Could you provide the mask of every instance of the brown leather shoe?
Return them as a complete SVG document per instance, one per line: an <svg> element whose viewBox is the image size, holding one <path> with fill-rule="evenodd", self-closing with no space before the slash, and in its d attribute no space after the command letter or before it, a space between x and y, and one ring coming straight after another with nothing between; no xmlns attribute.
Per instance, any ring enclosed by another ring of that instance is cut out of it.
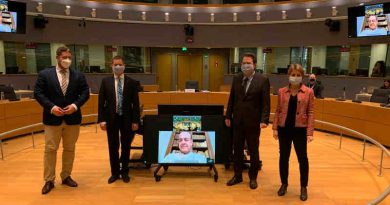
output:
<svg viewBox="0 0 390 205"><path fill-rule="evenodd" d="M54 187L54 182L52 181L47 181L43 187L42 190L42 194L46 194L50 192Z"/></svg>
<svg viewBox="0 0 390 205"><path fill-rule="evenodd" d="M279 197L280 196L284 196L286 194L288 185L286 184L282 184L277 193Z"/></svg>
<svg viewBox="0 0 390 205"><path fill-rule="evenodd" d="M73 179L69 176L63 180L62 183L62 184L66 185L70 187L76 187L78 186L77 182L73 180Z"/></svg>

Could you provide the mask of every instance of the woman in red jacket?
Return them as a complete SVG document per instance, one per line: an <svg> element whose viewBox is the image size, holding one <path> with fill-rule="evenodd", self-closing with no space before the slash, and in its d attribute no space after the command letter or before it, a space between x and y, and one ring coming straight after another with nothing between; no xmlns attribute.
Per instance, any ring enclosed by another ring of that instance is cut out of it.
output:
<svg viewBox="0 0 390 205"><path fill-rule="evenodd" d="M308 177L309 167L307 153L307 143L313 141L314 119L314 95L313 90L302 84L302 79L304 75L304 71L301 65L297 64L291 64L288 71L289 81L289 85L279 89L278 96L278 100L273 125L273 135L276 140L279 140L279 148L280 152L279 167L280 176L282 184L278 192L278 196L283 196L287 191L288 182L289 160L291 149L291 145L293 142L299 163L301 190L300 198L302 201L306 201L308 196L307 193Z"/></svg>

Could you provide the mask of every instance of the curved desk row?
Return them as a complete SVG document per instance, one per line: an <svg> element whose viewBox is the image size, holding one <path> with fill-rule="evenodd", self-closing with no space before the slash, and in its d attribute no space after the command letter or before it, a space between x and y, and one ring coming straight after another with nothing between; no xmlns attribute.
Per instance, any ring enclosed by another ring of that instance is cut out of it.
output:
<svg viewBox="0 0 390 205"><path fill-rule="evenodd" d="M35 99L23 99L19 101L10 101L6 100L0 101L0 133L12 130L18 128L42 122L42 108ZM82 108L82 115L97 114L97 95L91 95L90 98ZM34 129L28 129L19 131L12 134L13 135L3 137L3 139L15 136L43 130L43 126L39 127L35 127ZM90 123L96 121L96 117L88 117L83 119L83 123Z"/></svg>
<svg viewBox="0 0 390 205"><path fill-rule="evenodd" d="M390 146L390 109L381 107L375 103L364 102L359 104L348 101L337 101L334 99L315 99L315 118L321 120L347 127L360 132L369 136L386 146ZM222 104L226 108L229 96L228 92L187 93L181 92L142 92L140 95L140 102L144 110L143 114L157 114L157 104ZM42 122L42 109L38 103L32 99L11 102L5 101L0 101L0 133L21 127ZM82 108L82 115L97 114L97 95L91 95L90 99ZM340 132L336 129L325 125L316 124L317 129L334 132ZM277 100L277 96L271 95L271 112L275 111ZM83 118L83 123L90 123L96 121L96 117ZM33 130L27 130L12 134L13 136L30 133ZM34 129L34 131L42 130L42 127ZM355 136L351 133L342 133L348 135Z"/></svg>

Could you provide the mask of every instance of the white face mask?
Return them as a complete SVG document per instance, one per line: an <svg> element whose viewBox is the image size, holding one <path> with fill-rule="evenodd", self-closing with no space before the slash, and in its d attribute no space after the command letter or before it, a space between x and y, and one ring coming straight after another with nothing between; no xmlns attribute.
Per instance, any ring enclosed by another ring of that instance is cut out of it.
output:
<svg viewBox="0 0 390 205"><path fill-rule="evenodd" d="M69 58L65 59L60 62L62 67L66 68L67 70L69 68L72 62L71 59L67 59Z"/></svg>
<svg viewBox="0 0 390 205"><path fill-rule="evenodd" d="M123 73L125 68L125 66L117 65L116 65L112 67L113 71L116 75L119 75Z"/></svg>
<svg viewBox="0 0 390 205"><path fill-rule="evenodd" d="M242 64L241 67L241 71L245 74L251 74L253 72L254 68L253 64Z"/></svg>
<svg viewBox="0 0 390 205"><path fill-rule="evenodd" d="M297 85L301 83L302 81L302 77L301 76L297 77L291 76L289 78L289 82L294 85Z"/></svg>

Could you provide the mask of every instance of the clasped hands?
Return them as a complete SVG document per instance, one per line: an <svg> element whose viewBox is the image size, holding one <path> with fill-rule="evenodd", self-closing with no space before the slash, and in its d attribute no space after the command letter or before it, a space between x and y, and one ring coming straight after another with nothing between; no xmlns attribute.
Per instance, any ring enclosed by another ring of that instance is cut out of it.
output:
<svg viewBox="0 0 390 205"><path fill-rule="evenodd" d="M52 114L56 115L54 116L58 116L61 117L59 116L69 115L75 112L76 110L76 109L73 105L69 105L63 108L56 106L55 105L52 109Z"/></svg>

